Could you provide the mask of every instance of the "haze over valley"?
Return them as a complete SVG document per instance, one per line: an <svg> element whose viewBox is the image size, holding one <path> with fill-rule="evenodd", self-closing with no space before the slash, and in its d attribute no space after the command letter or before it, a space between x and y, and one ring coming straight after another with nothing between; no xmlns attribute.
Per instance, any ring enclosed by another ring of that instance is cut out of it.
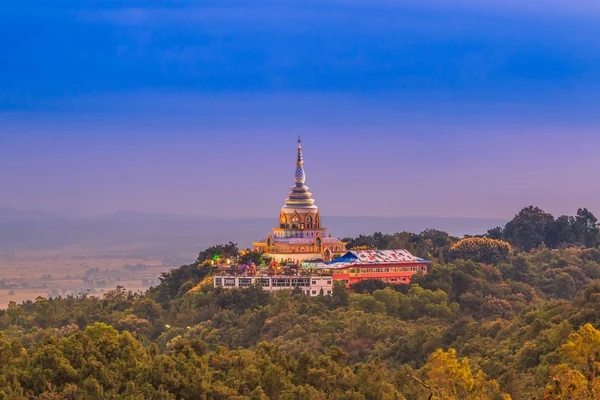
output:
<svg viewBox="0 0 600 400"><path fill-rule="evenodd" d="M34 300L38 296L56 296L86 292L98 295L120 285L132 290L146 290L149 286L157 284L159 275L181 265L193 262L200 250L219 243L237 242L241 248L247 248L274 224L274 218L214 218L186 217L173 214L152 214L123 211L92 218L71 217L42 211L25 211L2 207L0 211L0 305L4 306L10 301ZM403 231L420 232L426 229L439 229L459 237L468 234L481 234L496 226L503 225L506 221L502 219L414 217L325 217L323 222L341 237L351 237L375 232L392 233Z"/></svg>

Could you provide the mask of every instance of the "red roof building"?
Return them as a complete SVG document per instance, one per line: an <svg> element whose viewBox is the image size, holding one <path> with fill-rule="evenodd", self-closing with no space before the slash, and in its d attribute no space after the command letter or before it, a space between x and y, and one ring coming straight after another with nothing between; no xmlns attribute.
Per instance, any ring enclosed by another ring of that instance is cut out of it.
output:
<svg viewBox="0 0 600 400"><path fill-rule="evenodd" d="M363 280L375 279L394 284L406 284L410 283L411 277L418 273L427 274L428 266L431 262L414 256L406 250L367 250L365 251L349 251L341 257L326 264L331 270L333 279L345 282L347 287L352 284L357 283Z"/></svg>

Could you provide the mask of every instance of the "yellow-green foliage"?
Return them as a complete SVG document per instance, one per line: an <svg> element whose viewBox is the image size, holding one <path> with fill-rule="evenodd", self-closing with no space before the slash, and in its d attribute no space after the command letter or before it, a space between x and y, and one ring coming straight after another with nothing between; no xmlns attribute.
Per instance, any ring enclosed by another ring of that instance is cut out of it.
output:
<svg viewBox="0 0 600 400"><path fill-rule="evenodd" d="M549 399L596 399L600 389L600 379L598 375L600 371L600 331L588 323L583 326L576 332L569 335L567 342L561 346L560 352L565 363L555 366L552 370L552 381L547 385L544 398Z"/></svg>
<svg viewBox="0 0 600 400"><path fill-rule="evenodd" d="M425 383L430 389L435 399L488 400L499 398L509 400L510 396L501 393L499 385L497 381L488 379L486 375L481 371L473 373L468 358L458 359L454 349L451 349L447 352L439 349L431 355L428 362L425 367Z"/></svg>
<svg viewBox="0 0 600 400"><path fill-rule="evenodd" d="M486 238L465 238L454 244L450 249L451 253L454 258L486 263L495 263L507 258L511 251L511 247L509 243L501 240Z"/></svg>
<svg viewBox="0 0 600 400"><path fill-rule="evenodd" d="M213 275L211 274L209 275L208 275L201 281L191 289L190 288L189 292L194 292L201 291L205 288L210 288L213 284Z"/></svg>
<svg viewBox="0 0 600 400"><path fill-rule="evenodd" d="M84 294L10 305L0 312L0 399L314 399L319 400L348 399L441 399L502 400L559 399L599 399L600 384L600 249L570 249L515 254L497 266L461 260L430 264L427 274L413 275L410 285L366 285L361 293L350 293L344 283L337 282L331 296L306 296L287 291L268 293L258 286L242 289L213 288L210 283L213 267L200 268L195 264L186 265L162 275L160 284L143 295L118 288L98 298ZM189 291L204 280L199 290Z"/></svg>

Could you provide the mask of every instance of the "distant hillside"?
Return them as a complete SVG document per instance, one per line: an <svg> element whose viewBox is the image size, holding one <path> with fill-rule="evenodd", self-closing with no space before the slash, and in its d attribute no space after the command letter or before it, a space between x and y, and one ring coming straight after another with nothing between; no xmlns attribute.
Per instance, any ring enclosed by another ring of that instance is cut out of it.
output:
<svg viewBox="0 0 600 400"><path fill-rule="evenodd" d="M256 218L238 219L185 217L172 214L147 214L130 211L124 211L90 219L61 217L39 212L26 212L20 211L12 213L7 209L0 209L0 249L22 248L53 249L71 245L111 246L134 243L152 246L162 251L194 251L218 243L236 241L242 247L250 246L252 241L263 238L277 222L275 218ZM331 233L340 237L354 236L376 232L390 233L403 231L418 232L432 228L445 231L455 236L484 233L489 229L499 225L503 225L506 221L499 219L422 217L330 217L324 216L323 221Z"/></svg>
<svg viewBox="0 0 600 400"><path fill-rule="evenodd" d="M333 234L341 237L356 236L360 234L367 234L379 231L383 233L394 233L404 231L419 233L426 229L435 229L444 231L454 236L461 237L465 235L481 234L487 232L488 229L505 224L508 220L502 219L480 218L461 218L425 217L323 217L324 223Z"/></svg>

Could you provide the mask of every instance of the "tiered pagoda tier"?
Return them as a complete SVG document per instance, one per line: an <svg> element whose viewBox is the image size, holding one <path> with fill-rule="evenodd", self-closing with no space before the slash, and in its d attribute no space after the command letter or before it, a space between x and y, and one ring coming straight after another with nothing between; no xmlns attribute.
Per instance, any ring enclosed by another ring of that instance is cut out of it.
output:
<svg viewBox="0 0 600 400"><path fill-rule="evenodd" d="M298 143L298 150L294 180L295 186L292 187L279 216L279 227L274 229L262 242L253 242L254 250L264 252L275 261L282 263L289 262L299 263L305 261L320 259L326 261L331 260L334 254L340 254L346 252L346 244L339 239L327 233L327 229L321 226L321 220L319 211L311 194L305 185L306 177L303 166L304 162L300 137Z"/></svg>

